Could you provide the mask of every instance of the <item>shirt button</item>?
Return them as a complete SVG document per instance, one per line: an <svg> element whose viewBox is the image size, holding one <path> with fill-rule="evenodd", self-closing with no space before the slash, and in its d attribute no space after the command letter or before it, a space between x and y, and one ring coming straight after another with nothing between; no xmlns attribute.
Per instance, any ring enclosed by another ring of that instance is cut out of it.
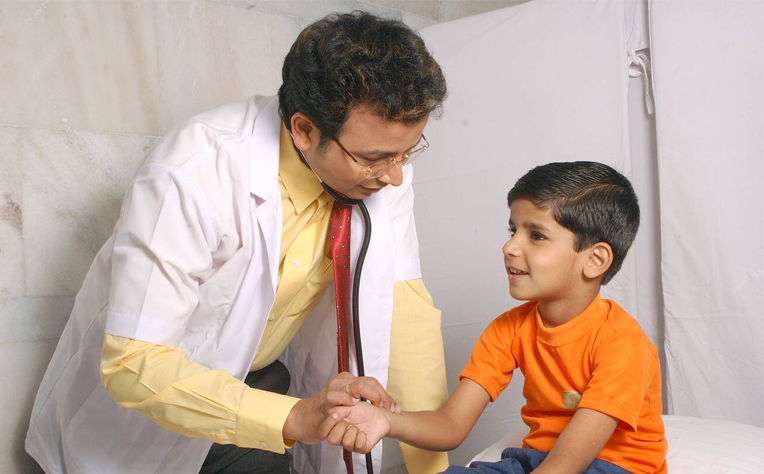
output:
<svg viewBox="0 0 764 474"><path fill-rule="evenodd" d="M268 446L266 442L262 441L260 443L261 447L266 448L268 447L266 446Z"/></svg>
<svg viewBox="0 0 764 474"><path fill-rule="evenodd" d="M295 260L293 261L293 265L295 268L299 268L301 266L301 262L299 260Z"/></svg>

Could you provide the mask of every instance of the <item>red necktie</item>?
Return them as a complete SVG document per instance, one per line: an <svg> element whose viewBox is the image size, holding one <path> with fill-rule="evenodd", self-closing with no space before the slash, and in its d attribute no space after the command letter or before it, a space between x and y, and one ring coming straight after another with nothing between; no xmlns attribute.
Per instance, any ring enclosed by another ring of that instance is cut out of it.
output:
<svg viewBox="0 0 764 474"><path fill-rule="evenodd" d="M334 269L336 308L338 333L337 337L338 351L338 372L349 371L349 344L348 332L350 327L351 301L350 256L350 234L352 206L334 202L332 210L330 227L331 251ZM348 474L353 474L352 453L343 449L343 457Z"/></svg>

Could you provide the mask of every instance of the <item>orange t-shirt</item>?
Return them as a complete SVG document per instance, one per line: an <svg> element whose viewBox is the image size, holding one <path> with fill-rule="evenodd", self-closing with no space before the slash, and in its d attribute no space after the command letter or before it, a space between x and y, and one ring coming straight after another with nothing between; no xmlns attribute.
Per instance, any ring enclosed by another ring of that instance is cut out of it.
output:
<svg viewBox="0 0 764 474"><path fill-rule="evenodd" d="M469 378L483 387L494 401L510 382L514 369L519 368L525 377L523 392L526 402L520 413L530 431L523 445L541 451L549 451L578 408L592 409L620 420L616 430L597 457L635 473L667 473L665 459L667 448L662 417L660 368L657 350L634 319L612 300L601 300L599 294L586 310L567 323L553 328L545 328L535 301L517 307L496 318L486 329L476 344L469 361L459 378Z"/></svg>

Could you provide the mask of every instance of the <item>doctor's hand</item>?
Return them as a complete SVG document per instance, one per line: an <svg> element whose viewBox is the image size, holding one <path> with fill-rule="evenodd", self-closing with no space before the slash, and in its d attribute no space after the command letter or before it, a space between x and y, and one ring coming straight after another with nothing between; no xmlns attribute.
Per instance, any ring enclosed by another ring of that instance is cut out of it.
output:
<svg viewBox="0 0 764 474"><path fill-rule="evenodd" d="M320 425L328 418L330 409L336 406L353 406L359 398L363 398L370 401L373 405L398 413L402 410L387 393L378 381L371 377L356 377L349 373L343 372L333 378L317 393L312 397L298 401L290 412L282 430L284 438L312 444L320 443L325 437L319 433Z"/></svg>
<svg viewBox="0 0 764 474"><path fill-rule="evenodd" d="M375 407L368 403L360 402L351 407L339 406L329 410L329 416L321 425L319 431L330 444L341 446L348 450L364 454L369 453L372 449L381 439L390 434L392 412Z"/></svg>

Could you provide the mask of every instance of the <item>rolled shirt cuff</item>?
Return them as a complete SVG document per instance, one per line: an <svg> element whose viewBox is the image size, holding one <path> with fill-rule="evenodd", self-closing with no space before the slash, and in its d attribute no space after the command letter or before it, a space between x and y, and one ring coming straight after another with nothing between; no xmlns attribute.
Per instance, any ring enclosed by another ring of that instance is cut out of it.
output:
<svg viewBox="0 0 764 474"><path fill-rule="evenodd" d="M245 392L237 418L236 429L236 446L245 447L265 450L281 454L288 448L294 446L294 441L284 439L282 431L288 415L293 407L301 399L256 389L250 389Z"/></svg>

